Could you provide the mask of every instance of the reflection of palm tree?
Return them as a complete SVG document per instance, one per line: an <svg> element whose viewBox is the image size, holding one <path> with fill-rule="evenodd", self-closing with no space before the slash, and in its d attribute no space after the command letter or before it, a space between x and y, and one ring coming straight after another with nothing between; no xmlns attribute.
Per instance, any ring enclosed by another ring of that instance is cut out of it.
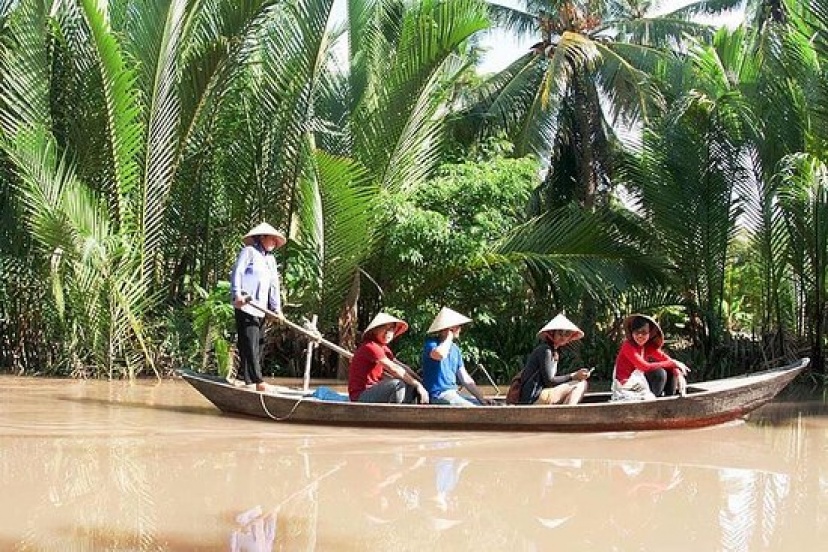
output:
<svg viewBox="0 0 828 552"><path fill-rule="evenodd" d="M722 507L719 512L719 521L722 533L721 537L723 549L728 550L749 550L751 537L755 530L756 522L756 472L746 470L724 469L719 472L722 491L725 495Z"/></svg>
<svg viewBox="0 0 828 552"><path fill-rule="evenodd" d="M42 461L31 465L43 465L50 484L39 511L29 519L26 540L34 549L66 549L68 542L90 549L114 547L116 542L120 545L136 549L149 549L156 543L157 523L157 506L150 481L152 472L141 452L145 450L130 439L116 439L102 450L97 439L72 439L54 439ZM41 522L61 511L72 512L73 528L68 535L53 536L41 530Z"/></svg>

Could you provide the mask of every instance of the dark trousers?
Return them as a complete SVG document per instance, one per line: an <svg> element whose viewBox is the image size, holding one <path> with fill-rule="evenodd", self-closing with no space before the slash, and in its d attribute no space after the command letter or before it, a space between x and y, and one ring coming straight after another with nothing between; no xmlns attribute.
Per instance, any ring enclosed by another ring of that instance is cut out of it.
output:
<svg viewBox="0 0 828 552"><path fill-rule="evenodd" d="M240 364L238 377L248 384L257 384L263 381L261 369L261 353L263 341L263 334L262 329L264 318L259 318L236 309L235 314L237 337L237 344L240 360Z"/></svg>
<svg viewBox="0 0 828 552"><path fill-rule="evenodd" d="M645 376L648 382L651 391L656 397L665 396L670 396L676 393L676 380L674 371L672 369L668 370L662 368L645 372Z"/></svg>
<svg viewBox="0 0 828 552"><path fill-rule="evenodd" d="M408 385L399 379L393 378L383 378L381 381L363 391L358 398L358 402L369 403L414 403L419 397L414 386Z"/></svg>

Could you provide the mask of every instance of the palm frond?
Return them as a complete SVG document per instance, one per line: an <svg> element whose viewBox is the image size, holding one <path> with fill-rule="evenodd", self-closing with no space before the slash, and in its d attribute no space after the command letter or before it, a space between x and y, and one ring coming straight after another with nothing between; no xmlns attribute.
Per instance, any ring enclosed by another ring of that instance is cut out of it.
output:
<svg viewBox="0 0 828 552"><path fill-rule="evenodd" d="M329 309L328 316L332 316L347 293L351 280L357 269L374 248L376 223L379 214L376 210L379 205L380 189L372 182L370 171L351 160L331 156L317 151L316 173L321 195L324 221L324 244L322 269L325 280L322 298L322 308Z"/></svg>
<svg viewBox="0 0 828 552"><path fill-rule="evenodd" d="M463 0L451 3L426 1L405 13L402 20L396 53L392 57L388 74L372 78L383 78L383 86L370 96L361 98L353 116L361 131L355 138L355 153L360 158L371 164L385 186L394 188L415 183L434 168L440 146L440 131L443 122L438 112L449 97L450 84L467 66L455 56L459 47L475 33L487 26L484 4L477 0Z"/></svg>
<svg viewBox="0 0 828 552"><path fill-rule="evenodd" d="M472 112L481 112L480 119L484 131L495 135L503 129L513 138L518 156L531 152L545 156L548 152L557 128L556 124L557 102L551 103L544 101L541 91L548 74L548 59L532 54L526 54L514 62L503 71L491 77L482 85L478 105L472 108Z"/></svg>
<svg viewBox="0 0 828 552"><path fill-rule="evenodd" d="M632 273L656 281L664 266L661 260L644 252L626 236L616 231L604 214L591 213L570 205L548 212L525 223L495 244L482 260L488 264L523 262L531 271L542 273L551 271L570 280L597 297L603 296L612 290L623 290L631 279Z"/></svg>
<svg viewBox="0 0 828 552"><path fill-rule="evenodd" d="M658 89L649 75L663 58L663 53L654 49L631 44L615 43L605 45L599 42L596 46L602 57L602 61L597 72L602 88L611 100L611 119L615 125L622 119L627 125L641 121L645 121L664 108L664 102Z"/></svg>
<svg viewBox="0 0 828 552"><path fill-rule="evenodd" d="M22 3L10 13L11 5L0 5L0 14L4 14L4 34L12 44L4 49L0 65L0 126L7 137L12 137L23 128L51 127L50 95L49 91L50 73L50 62L48 54L47 15L43 1L28 1Z"/></svg>
<svg viewBox="0 0 828 552"><path fill-rule="evenodd" d="M493 24L513 32L519 37L529 37L534 36L537 31L538 25L537 15L516 7L503 5L493 1L488 1L489 13Z"/></svg>
<svg viewBox="0 0 828 552"><path fill-rule="evenodd" d="M155 73L147 89L149 97L149 120L147 125L146 144L143 173L144 177L143 196L140 206L141 228L143 239L143 271L148 278L152 275L157 253L162 241L165 206L175 173L179 139L180 106L178 84L178 58L186 12L187 0L172 0L168 6L168 12L159 14L164 22L160 37L151 42L161 42L155 49L158 57L150 67L155 67ZM154 12L141 11L150 14Z"/></svg>
<svg viewBox="0 0 828 552"><path fill-rule="evenodd" d="M624 42L646 46L668 49L676 48L680 46L688 36L709 39L716 29L711 25L701 23L679 17L661 17L626 19L606 22L605 27L595 33L598 38L605 35L617 42Z"/></svg>
<svg viewBox="0 0 828 552"><path fill-rule="evenodd" d="M738 9L743 5L743 0L700 0L681 7L664 15L664 17L669 18L691 19L691 18L702 15L717 15L722 13Z"/></svg>
<svg viewBox="0 0 828 552"><path fill-rule="evenodd" d="M140 226L139 213L136 209L138 202L136 195L140 190L141 171L137 160L144 147L143 135L139 120L139 107L135 99L134 73L127 68L123 53L110 29L106 19L95 0L82 0L83 14L90 29L95 47L96 70L100 73L106 112L106 134L110 166L110 189L108 198L114 219L122 230L135 232Z"/></svg>
<svg viewBox="0 0 828 552"><path fill-rule="evenodd" d="M820 294L825 294L824 284L828 255L828 169L818 158L805 154L795 154L784 158L778 174L779 184L778 200L791 238L791 243L799 244L803 256L802 271L800 275L808 285L808 289Z"/></svg>

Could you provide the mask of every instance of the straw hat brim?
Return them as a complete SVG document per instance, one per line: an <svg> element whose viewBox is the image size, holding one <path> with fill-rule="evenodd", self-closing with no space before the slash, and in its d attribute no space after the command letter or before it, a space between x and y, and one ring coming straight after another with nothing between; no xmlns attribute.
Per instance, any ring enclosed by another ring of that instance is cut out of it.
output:
<svg viewBox="0 0 828 552"><path fill-rule="evenodd" d="M548 322L537 334L539 339L544 333L557 330L564 331L569 331L574 334L571 339L571 341L579 340L584 337L584 332L579 328L565 316L563 314L559 314Z"/></svg>
<svg viewBox="0 0 828 552"><path fill-rule="evenodd" d="M267 223L261 223L249 231L242 239L243 243L248 246L253 244L256 237L259 236L271 236L277 239L277 243L276 248L279 248L286 244L287 239L283 234Z"/></svg>
<svg viewBox="0 0 828 552"><path fill-rule="evenodd" d="M427 331L427 333L435 333L450 328L463 325L472 322L472 319L465 316L447 307L442 307Z"/></svg>
<svg viewBox="0 0 828 552"><path fill-rule="evenodd" d="M369 324L363 331L363 335L365 335L377 328L389 324L395 324L395 338L404 333L408 330L409 326L405 321L395 317L386 313L379 312L372 320Z"/></svg>
<svg viewBox="0 0 828 552"><path fill-rule="evenodd" d="M648 321L652 329L655 333L651 335L648 343L651 343L657 347L661 347L664 342L664 336L663 331L658 323L651 317L643 314L639 314L632 314L626 317L623 324L625 335L628 339L632 339L632 331L631 326L633 321L637 318L642 318Z"/></svg>

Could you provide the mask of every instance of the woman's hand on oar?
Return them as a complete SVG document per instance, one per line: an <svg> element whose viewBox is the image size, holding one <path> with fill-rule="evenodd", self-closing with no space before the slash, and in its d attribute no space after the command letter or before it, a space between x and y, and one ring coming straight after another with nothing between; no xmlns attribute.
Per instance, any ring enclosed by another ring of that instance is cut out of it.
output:
<svg viewBox="0 0 828 552"><path fill-rule="evenodd" d="M395 359L391 362L393 362L399 366L414 378L418 381L422 381L422 377L413 369L407 365L401 362L397 359Z"/></svg>
<svg viewBox="0 0 828 552"><path fill-rule="evenodd" d="M304 335L310 339L340 354L349 359L353 357L353 353L323 338L321 334L318 330L310 330L289 320L280 312L278 313L270 310L252 301L248 297L247 304L257 309L267 316L273 318L292 329Z"/></svg>

